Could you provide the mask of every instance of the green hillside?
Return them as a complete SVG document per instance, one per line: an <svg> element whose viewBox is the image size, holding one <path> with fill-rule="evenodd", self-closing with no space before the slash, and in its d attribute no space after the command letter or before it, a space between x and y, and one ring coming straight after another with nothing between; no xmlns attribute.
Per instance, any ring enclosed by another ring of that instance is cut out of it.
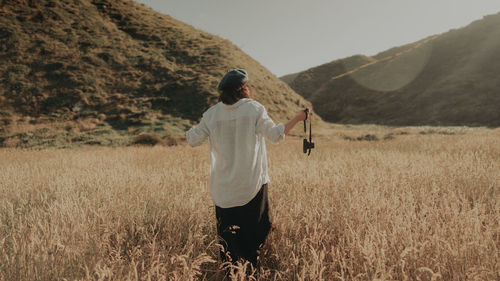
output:
<svg viewBox="0 0 500 281"><path fill-rule="evenodd" d="M65 1L45 0L0 0L0 146L21 147L71 146L84 144L121 145L137 142L175 142L175 136L180 135L199 120L203 111L217 102L216 84L227 70L237 67L246 68L249 72L254 98L266 106L271 116L277 121L292 117L298 109L310 104L262 66L228 41L199 30L130 0L69 0Z"/></svg>
<svg viewBox="0 0 500 281"><path fill-rule="evenodd" d="M500 12L474 22L466 27L424 39L418 42L394 48L371 57L359 56L338 60L286 77L287 81L294 90L312 102L315 110L324 120L338 123L355 124L367 123L391 125L437 125L500 126L500 63Z"/></svg>

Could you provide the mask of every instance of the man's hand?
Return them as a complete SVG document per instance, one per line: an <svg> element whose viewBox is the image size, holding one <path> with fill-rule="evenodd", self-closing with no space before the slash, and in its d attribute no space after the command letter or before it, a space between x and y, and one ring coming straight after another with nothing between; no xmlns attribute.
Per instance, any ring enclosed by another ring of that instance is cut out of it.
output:
<svg viewBox="0 0 500 281"><path fill-rule="evenodd" d="M290 131L298 122L306 120L308 114L305 113L305 110L300 110L293 119L288 122L285 126L285 135L287 135ZM311 114L311 110L308 108L305 109L309 110L309 114Z"/></svg>
<svg viewBox="0 0 500 281"><path fill-rule="evenodd" d="M311 112L310 108L305 108L307 109L302 110L299 111L296 115L294 119L296 119L298 121L302 121L306 120L309 114L311 114ZM306 114L306 110L308 111L308 114Z"/></svg>

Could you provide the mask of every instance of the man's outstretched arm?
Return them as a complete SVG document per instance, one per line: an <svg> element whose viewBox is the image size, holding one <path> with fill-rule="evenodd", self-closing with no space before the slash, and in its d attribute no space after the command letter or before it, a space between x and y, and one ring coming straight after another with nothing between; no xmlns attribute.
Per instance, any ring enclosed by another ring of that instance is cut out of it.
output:
<svg viewBox="0 0 500 281"><path fill-rule="evenodd" d="M287 135L294 126L299 122L305 120L307 116L305 112L305 110L302 110L298 112L295 117L288 122L285 126L285 135ZM310 113L310 110L309 111Z"/></svg>

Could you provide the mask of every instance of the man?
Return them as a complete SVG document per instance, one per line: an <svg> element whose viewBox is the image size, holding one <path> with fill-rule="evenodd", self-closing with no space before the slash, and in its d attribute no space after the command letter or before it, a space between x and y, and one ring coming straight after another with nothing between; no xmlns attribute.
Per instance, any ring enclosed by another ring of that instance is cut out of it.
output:
<svg viewBox="0 0 500 281"><path fill-rule="evenodd" d="M243 69L233 69L226 73L219 83L218 88L220 95L219 102L204 113L202 119L198 125L190 129L186 134L188 143L192 146L200 146L207 137L210 141L210 154L211 158L210 179L210 191L216 207L217 229L218 234L222 239L224 250L221 254L224 260L227 252L233 263L243 258L256 266L259 248L264 242L271 228L271 222L269 218L268 189L269 178L267 168L267 159L265 142L266 138L273 143L279 143L298 122L307 119L304 111L299 111L294 118L285 125L281 124L276 125L268 115L263 105L252 99L248 85L248 73Z"/></svg>

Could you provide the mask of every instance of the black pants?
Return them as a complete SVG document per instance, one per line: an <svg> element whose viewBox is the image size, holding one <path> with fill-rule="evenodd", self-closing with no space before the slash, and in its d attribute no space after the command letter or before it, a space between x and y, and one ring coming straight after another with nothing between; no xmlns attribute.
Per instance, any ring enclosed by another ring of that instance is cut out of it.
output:
<svg viewBox="0 0 500 281"><path fill-rule="evenodd" d="M247 260L255 265L257 263L258 251L260 247L264 242L271 228L271 222L269 216L268 192L267 184L264 184L258 193L250 202L243 206L228 208L221 208L216 205L217 231L224 249L221 253L222 260L227 262L226 253L227 251L233 263L241 259Z"/></svg>

